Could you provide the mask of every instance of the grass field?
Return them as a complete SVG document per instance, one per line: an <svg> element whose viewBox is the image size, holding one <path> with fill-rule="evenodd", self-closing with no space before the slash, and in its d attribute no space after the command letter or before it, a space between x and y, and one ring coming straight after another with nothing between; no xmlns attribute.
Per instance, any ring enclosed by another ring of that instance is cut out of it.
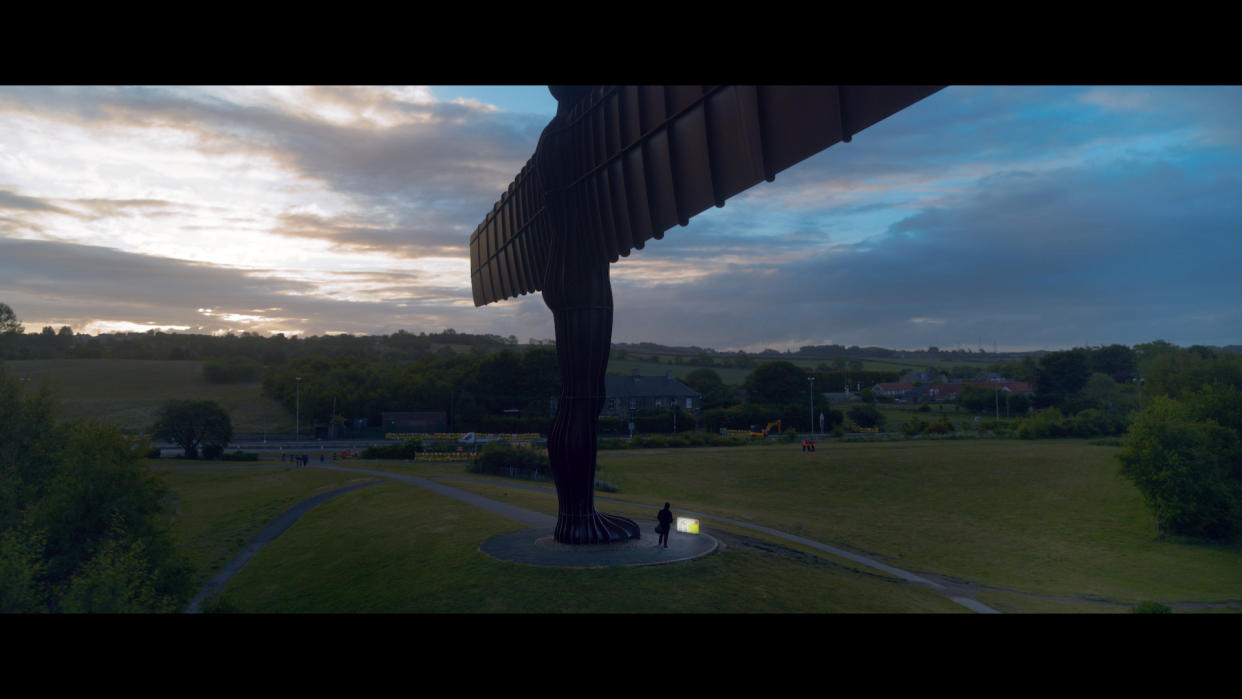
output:
<svg viewBox="0 0 1242 699"><path fill-rule="evenodd" d="M1220 608L1242 599L1242 548L1155 540L1153 520L1133 486L1118 477L1114 449L1073 441L963 441L824 444L816 455L803 454L796 445L752 448L608 452L601 454L601 476L620 486L620 493L599 495L641 505L618 505L601 500L600 509L647 519L667 499L676 509L702 512L705 530L769 541L764 547L732 546L720 554L677 565L624 569L582 570L545 569L496 561L477 550L482 541L521 525L415 487L393 483L349 493L319 506L252 560L223 595L238 611L309 612L475 611L662 612L960 612L966 610L933 593L861 571L858 565L712 520L711 515L764 525L865 554L913 572L950 577L981 585L978 600L1006 612L1122 612L1142 600ZM206 578L277 513L300 498L353 481L354 474L277 468L269 470L167 471L164 476L178 494L181 510L173 528ZM450 485L554 515L555 496L514 486L527 483L490 478ZM379 468L430 477L465 477L461 465L381 462Z"/></svg>
<svg viewBox="0 0 1242 699"><path fill-rule="evenodd" d="M92 359L57 360L15 360L5 362L6 371L15 376L26 376L32 378L30 391L43 383L49 384L59 396L64 417L71 419L95 419L116 423L124 429L137 431L149 428L160 405L171 399L214 400L230 413L235 433L294 432L294 417L274 401L261 395L260 384L211 384L203 378L202 361Z"/></svg>

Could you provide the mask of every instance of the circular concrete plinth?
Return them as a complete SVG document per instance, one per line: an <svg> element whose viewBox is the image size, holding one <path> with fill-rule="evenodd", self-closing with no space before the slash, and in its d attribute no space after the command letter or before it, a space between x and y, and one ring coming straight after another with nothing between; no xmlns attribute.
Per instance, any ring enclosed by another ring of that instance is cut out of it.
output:
<svg viewBox="0 0 1242 699"><path fill-rule="evenodd" d="M640 539L617 544L595 545L570 545L556 542L552 528L528 529L492 537L479 546L481 551L498 559L522 564L561 567L597 567L653 565L690 560L716 551L719 545L716 539L707 534L694 535L675 532L670 534L667 548L657 545L658 537L654 532L655 522L640 521L642 535Z"/></svg>

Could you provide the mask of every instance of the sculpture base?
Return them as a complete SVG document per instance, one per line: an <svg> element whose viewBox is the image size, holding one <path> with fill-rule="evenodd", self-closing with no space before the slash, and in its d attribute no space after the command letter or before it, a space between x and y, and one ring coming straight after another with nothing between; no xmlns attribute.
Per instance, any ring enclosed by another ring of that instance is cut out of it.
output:
<svg viewBox="0 0 1242 699"><path fill-rule="evenodd" d="M563 544L555 541L551 528L526 529L495 536L483 542L479 550L499 560L530 565L579 568L625 566L641 566L684 562L716 551L721 547L718 541L708 533L693 535L675 532L670 536L668 549L660 546L653 530L657 523L653 520L639 523L651 535L621 543L586 545Z"/></svg>
<svg viewBox="0 0 1242 699"><path fill-rule="evenodd" d="M558 517L555 533L555 541L568 545L584 545L617 544L641 538L640 528L634 521L624 517L597 512L578 516L562 513Z"/></svg>

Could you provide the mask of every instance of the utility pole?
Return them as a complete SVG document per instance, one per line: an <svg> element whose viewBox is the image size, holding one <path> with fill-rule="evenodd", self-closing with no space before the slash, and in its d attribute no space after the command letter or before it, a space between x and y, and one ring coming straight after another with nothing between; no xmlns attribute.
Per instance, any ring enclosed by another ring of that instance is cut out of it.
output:
<svg viewBox="0 0 1242 699"><path fill-rule="evenodd" d="M296 394L295 431L298 438L300 438L300 384L303 378L299 377L295 377Z"/></svg>
<svg viewBox="0 0 1242 699"><path fill-rule="evenodd" d="M810 408L811 406L810 419L811 422L810 427L812 434L815 430L814 395L814 383L815 377L808 377L810 388Z"/></svg>

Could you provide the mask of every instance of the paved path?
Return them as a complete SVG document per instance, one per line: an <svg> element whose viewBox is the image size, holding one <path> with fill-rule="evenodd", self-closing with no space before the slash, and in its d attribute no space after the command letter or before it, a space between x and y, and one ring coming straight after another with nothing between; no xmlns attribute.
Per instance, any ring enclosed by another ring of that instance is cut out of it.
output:
<svg viewBox="0 0 1242 699"><path fill-rule="evenodd" d="M253 556L270 542L278 537L306 513L323 502L349 492L381 483L385 481L375 481L349 486L311 497L296 504L284 512L252 538L245 549L224 566L204 587L192 601L187 609L187 613L199 613L202 605L207 599L219 594L229 582Z"/></svg>
<svg viewBox="0 0 1242 699"><path fill-rule="evenodd" d="M377 470L312 463L309 467L375 476L383 480L350 486L312 497L290 508L253 538L245 550L228 563L204 588L187 609L190 614L199 612L204 601L224 589L230 579L266 544L277 537L309 510L327 500L357 489L389 481L397 481L420 487L515 520L535 529L549 529L554 527L556 518L478 495L425 478ZM702 513L680 510L686 514L757 531L816 549L881 571L890 575L941 594L959 605L980 613L1000 613L994 609L963 595L960 589L931 580L858 554L840 549L809 539L767 527ZM509 483L505 486L554 493L554 489L530 485ZM597 496L598 500L643 507L650 505ZM490 481L460 477L440 479L495 483Z"/></svg>

